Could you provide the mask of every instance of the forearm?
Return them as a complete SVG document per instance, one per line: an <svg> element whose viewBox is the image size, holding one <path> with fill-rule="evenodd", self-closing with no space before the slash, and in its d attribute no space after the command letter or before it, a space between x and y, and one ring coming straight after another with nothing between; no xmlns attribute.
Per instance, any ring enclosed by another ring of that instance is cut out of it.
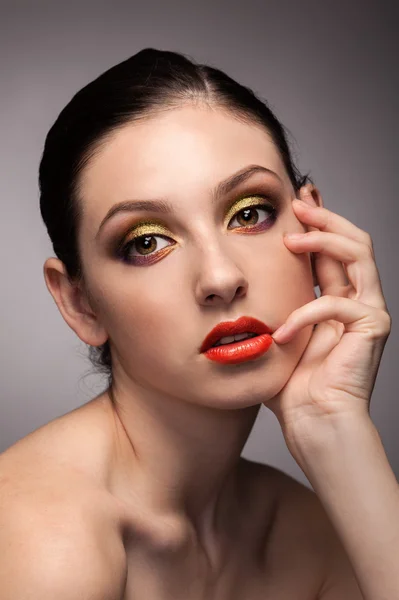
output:
<svg viewBox="0 0 399 600"><path fill-rule="evenodd" d="M300 442L294 444L295 457L322 503L349 557L363 594L366 600L383 600L399 598L399 486L388 460L379 434L371 419L357 421L352 417L344 422L340 422L334 426L318 428L318 434L302 431L302 436L296 435Z"/></svg>

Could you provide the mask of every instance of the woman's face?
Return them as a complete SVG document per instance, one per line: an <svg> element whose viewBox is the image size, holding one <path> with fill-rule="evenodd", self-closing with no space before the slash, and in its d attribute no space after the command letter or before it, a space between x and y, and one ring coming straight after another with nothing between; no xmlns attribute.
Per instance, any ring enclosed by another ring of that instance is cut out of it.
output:
<svg viewBox="0 0 399 600"><path fill-rule="evenodd" d="M216 324L247 315L263 321L273 330L282 324L293 310L315 298L309 254L292 254L283 243L283 233L307 230L294 215L291 202L295 195L279 154L267 132L260 126L245 124L220 110L187 106L136 124L131 124L116 132L89 163L82 174L81 191L84 212L79 237L79 242L91 304L104 335L99 344L109 339L112 349L115 381L138 390L137 386L192 403L220 408L238 408L261 403L277 394L289 379L311 336L311 327L306 328L289 343L279 347L274 342L267 353L255 360L233 365L224 365L209 360L198 351L204 338ZM170 206L168 213L150 209L117 212L99 228L110 209L119 203L145 201L157 198ZM231 189L217 189L221 182L256 165L263 167ZM119 254L116 248L146 234ZM255 199L265 207L252 208Z"/></svg>

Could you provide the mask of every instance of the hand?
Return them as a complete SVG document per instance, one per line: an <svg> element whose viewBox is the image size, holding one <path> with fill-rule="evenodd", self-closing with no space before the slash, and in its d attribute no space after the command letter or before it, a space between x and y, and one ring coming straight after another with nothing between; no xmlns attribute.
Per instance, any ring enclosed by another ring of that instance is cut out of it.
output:
<svg viewBox="0 0 399 600"><path fill-rule="evenodd" d="M325 423L331 424L354 415L356 419L369 417L370 400L383 350L391 329L391 319L384 299L370 235L344 218L321 206L316 206L308 190L302 187L300 195L307 203L295 199L292 204L297 218L307 225L309 230L299 239L284 238L285 245L294 253L314 252L314 267L321 296L293 311L286 320L284 333L279 334L280 328L272 336L277 344L287 344L304 326L315 325L308 344L290 379L278 395L266 402L265 406L274 412L279 421L287 444L300 432L310 435Z"/></svg>

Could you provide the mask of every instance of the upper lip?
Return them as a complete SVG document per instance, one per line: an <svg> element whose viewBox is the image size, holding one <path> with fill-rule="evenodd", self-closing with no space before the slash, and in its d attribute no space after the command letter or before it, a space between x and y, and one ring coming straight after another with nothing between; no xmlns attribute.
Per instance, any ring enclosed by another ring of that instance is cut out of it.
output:
<svg viewBox="0 0 399 600"><path fill-rule="evenodd" d="M235 321L230 321L222 322L215 326L206 337L201 345L200 352L204 352L207 350L223 337L247 332L248 333L264 334L265 333L272 333L272 329L268 327L265 323L255 318L248 316L243 316Z"/></svg>

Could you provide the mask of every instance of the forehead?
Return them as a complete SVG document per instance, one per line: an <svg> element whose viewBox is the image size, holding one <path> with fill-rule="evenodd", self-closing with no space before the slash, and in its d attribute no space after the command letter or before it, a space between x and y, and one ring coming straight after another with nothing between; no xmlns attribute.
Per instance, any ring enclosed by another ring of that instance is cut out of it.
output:
<svg viewBox="0 0 399 600"><path fill-rule="evenodd" d="M266 129L256 124L248 124L219 109L191 106L168 111L137 123L128 124L113 133L100 148L85 168L81 180L81 194L84 205L84 213L99 221L113 203L133 197L167 197L171 201L178 200L180 195L202 197L221 181L248 164L260 164L276 172L289 187L290 183L278 151Z"/></svg>

